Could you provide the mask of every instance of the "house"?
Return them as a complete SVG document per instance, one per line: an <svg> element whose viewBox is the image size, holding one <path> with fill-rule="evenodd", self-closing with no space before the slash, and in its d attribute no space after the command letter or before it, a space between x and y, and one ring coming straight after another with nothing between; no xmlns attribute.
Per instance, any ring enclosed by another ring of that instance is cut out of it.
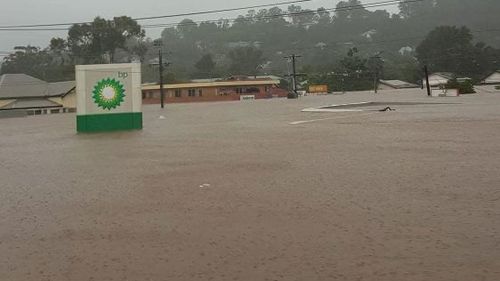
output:
<svg viewBox="0 0 500 281"><path fill-rule="evenodd" d="M378 90L390 90L401 89L416 88L421 87L415 84L399 80L380 80L378 86Z"/></svg>
<svg viewBox="0 0 500 281"><path fill-rule="evenodd" d="M50 83L44 81L25 74L5 74L0 77L0 110L26 110L33 114L54 113L74 111L76 107L76 103L75 82L73 81Z"/></svg>
<svg viewBox="0 0 500 281"><path fill-rule="evenodd" d="M457 77L457 75L453 73L445 72L438 72L430 75L429 76L429 85L433 88L440 88L445 86L450 81L454 79L455 79L459 82L464 82L468 80L472 80L471 78L465 77ZM424 77L422 84L425 88L427 84L426 80Z"/></svg>
<svg viewBox="0 0 500 281"><path fill-rule="evenodd" d="M429 75L429 86L434 87L438 88L445 85L456 76L452 73L446 72L437 72L439 73L434 73ZM426 80L424 77L422 84L425 88L427 84Z"/></svg>
<svg viewBox="0 0 500 281"><path fill-rule="evenodd" d="M164 97L166 103L200 102L211 101L231 101L240 100L247 97L258 99L277 97L287 97L288 91L279 88L280 81L279 77L267 76L235 76L225 79L203 79L193 80L184 83L164 84ZM157 84L144 84L142 87L142 96L144 104L155 104L160 102L160 86Z"/></svg>
<svg viewBox="0 0 500 281"><path fill-rule="evenodd" d="M496 71L484 79L481 83L482 84L486 84L493 85L500 84L500 70L498 70Z"/></svg>

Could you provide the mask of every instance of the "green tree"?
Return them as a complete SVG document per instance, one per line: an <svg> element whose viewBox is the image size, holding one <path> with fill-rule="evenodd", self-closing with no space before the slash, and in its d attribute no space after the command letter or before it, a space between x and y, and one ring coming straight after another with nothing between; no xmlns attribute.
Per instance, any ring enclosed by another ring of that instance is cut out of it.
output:
<svg viewBox="0 0 500 281"><path fill-rule="evenodd" d="M461 94L469 94L476 93L475 89L474 91L474 86L472 81L470 80L466 80L462 82L460 82L455 78L451 80L445 85L446 90L447 89L458 89L460 95Z"/></svg>
<svg viewBox="0 0 500 281"><path fill-rule="evenodd" d="M145 37L145 32L137 22L126 16L116 17L112 20L108 20L98 17L90 24L77 24L72 26L68 33L68 46L74 56L78 62L87 63L100 63L113 62L115 52L118 48L125 49L127 40L131 38L137 38L141 39Z"/></svg>
<svg viewBox="0 0 500 281"><path fill-rule="evenodd" d="M405 0L401 0L399 4L400 13L399 14L404 18L409 18L422 16L431 13L435 11L434 9L436 5L436 1L435 0L431 0L416 2L409 2Z"/></svg>
<svg viewBox="0 0 500 281"><path fill-rule="evenodd" d="M41 50L41 48L27 45L29 46L18 46L14 48L15 52L9 56L5 57L0 70L0 74L6 74L21 73L29 75L48 82L58 81L73 80L74 78L74 67L70 64L66 64L55 59L55 55L51 53L51 49L49 48Z"/></svg>
<svg viewBox="0 0 500 281"><path fill-rule="evenodd" d="M200 60L195 64L196 69L198 70L196 74L197 77L204 78L208 78L212 76L216 65L211 54L207 54L203 56L202 56Z"/></svg>
<svg viewBox="0 0 500 281"><path fill-rule="evenodd" d="M478 79L498 66L498 51L481 43L473 44L473 35L467 27L441 26L433 30L428 35L417 48L417 57L421 64L427 65L431 71L452 72L459 75Z"/></svg>
<svg viewBox="0 0 500 281"><path fill-rule="evenodd" d="M230 70L233 75L253 75L257 74L259 67L264 60L262 51L252 47L240 47L233 50L229 52L229 57L231 61Z"/></svg>
<svg viewBox="0 0 500 281"><path fill-rule="evenodd" d="M357 0L345 0L347 1L342 1L337 4L335 16L337 20L346 21L356 21L361 20L366 17L370 12L364 8L361 1Z"/></svg>
<svg viewBox="0 0 500 281"><path fill-rule="evenodd" d="M194 20L188 19L184 19L178 24L177 29L178 30L180 35L184 38L191 38L194 34L198 27L198 24L193 21Z"/></svg>
<svg viewBox="0 0 500 281"><path fill-rule="evenodd" d="M38 47L27 45L29 46L16 46L13 53L8 56L4 58L1 69L1 74L12 74L21 73L33 76L40 79L45 79L44 74L43 67L48 65L49 61L49 57L46 51L42 50Z"/></svg>

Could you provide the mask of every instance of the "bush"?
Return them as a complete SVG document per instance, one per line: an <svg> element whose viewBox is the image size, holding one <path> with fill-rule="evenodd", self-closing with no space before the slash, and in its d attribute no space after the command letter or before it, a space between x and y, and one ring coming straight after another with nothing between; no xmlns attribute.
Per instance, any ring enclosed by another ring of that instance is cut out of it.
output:
<svg viewBox="0 0 500 281"><path fill-rule="evenodd" d="M445 86L446 89L458 89L460 95L461 94L469 94L476 93L475 89L474 91L474 86L471 80L466 80L462 82L458 82L457 79L452 79L454 80L450 80Z"/></svg>
<svg viewBox="0 0 500 281"><path fill-rule="evenodd" d="M497 90L500 90L500 84L499 86L495 86L496 91Z"/></svg>

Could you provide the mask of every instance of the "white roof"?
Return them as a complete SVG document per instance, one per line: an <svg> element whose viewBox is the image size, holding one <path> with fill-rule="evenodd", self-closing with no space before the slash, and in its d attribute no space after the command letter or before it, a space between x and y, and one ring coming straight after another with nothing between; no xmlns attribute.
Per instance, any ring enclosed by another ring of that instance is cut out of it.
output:
<svg viewBox="0 0 500 281"><path fill-rule="evenodd" d="M397 89L408 88L417 88L418 86L418 85L403 81L399 80L380 80L380 84L384 84Z"/></svg>
<svg viewBox="0 0 500 281"><path fill-rule="evenodd" d="M75 87L75 82L73 81L50 83L44 81L25 74L5 74L0 77L0 98L4 99L9 98L43 97L52 96L56 96L65 94Z"/></svg>
<svg viewBox="0 0 500 281"><path fill-rule="evenodd" d="M497 71L495 72L486 78L483 82L483 83L488 84L500 84L500 71Z"/></svg>

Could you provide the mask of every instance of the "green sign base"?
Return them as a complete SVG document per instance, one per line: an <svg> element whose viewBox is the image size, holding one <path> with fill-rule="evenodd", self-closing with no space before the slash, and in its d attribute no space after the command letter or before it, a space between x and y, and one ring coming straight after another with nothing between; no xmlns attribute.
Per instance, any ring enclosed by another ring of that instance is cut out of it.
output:
<svg viewBox="0 0 500 281"><path fill-rule="evenodd" d="M142 113L119 113L115 114L110 114L88 115L81 115L77 116L77 131L82 133L105 132L115 131L132 130L141 130L143 127L143 118Z"/></svg>

